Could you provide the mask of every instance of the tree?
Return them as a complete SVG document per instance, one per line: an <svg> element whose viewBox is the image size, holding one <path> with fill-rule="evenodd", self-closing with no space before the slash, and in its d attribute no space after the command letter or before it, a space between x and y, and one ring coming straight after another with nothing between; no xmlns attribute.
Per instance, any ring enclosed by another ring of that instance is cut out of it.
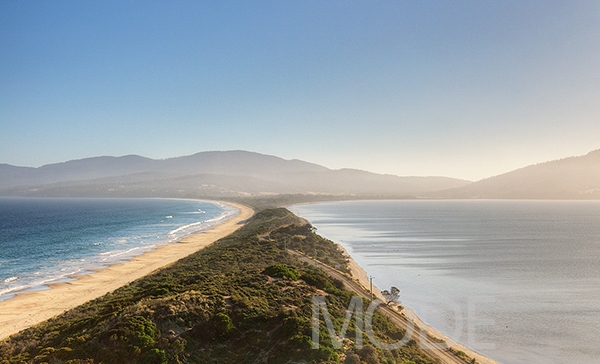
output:
<svg viewBox="0 0 600 364"><path fill-rule="evenodd" d="M346 358L344 362L344 364L360 364L361 359L360 359L359 355L352 353L347 353Z"/></svg>
<svg viewBox="0 0 600 364"><path fill-rule="evenodd" d="M358 354L362 360L368 364L380 364L380 362L378 354L375 348L371 345L364 345L363 348L358 351Z"/></svg>
<svg viewBox="0 0 600 364"><path fill-rule="evenodd" d="M393 303L397 303L400 295L400 290L396 287L392 286L390 290L391 291L386 290L382 291L382 294L386 301L386 304L389 305Z"/></svg>

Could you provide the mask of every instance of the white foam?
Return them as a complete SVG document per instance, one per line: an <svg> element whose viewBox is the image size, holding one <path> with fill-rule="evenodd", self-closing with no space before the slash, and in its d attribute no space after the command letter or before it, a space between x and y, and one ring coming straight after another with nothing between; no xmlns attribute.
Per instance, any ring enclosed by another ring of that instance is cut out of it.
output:
<svg viewBox="0 0 600 364"><path fill-rule="evenodd" d="M205 224L205 221L199 221L201 222L197 222L182 226L176 229L169 232L168 235L177 235L196 228L202 226L202 224Z"/></svg>
<svg viewBox="0 0 600 364"><path fill-rule="evenodd" d="M14 277L10 277L4 280L4 283L9 283L16 280L20 278L19 276L12 276Z"/></svg>
<svg viewBox="0 0 600 364"><path fill-rule="evenodd" d="M113 240L91 242L90 246L102 246L113 250L97 252L95 254L52 263L54 265L46 265L38 267L39 271L34 272L27 276L20 277L15 275L0 281L0 301L10 298L19 293L30 290L49 289L48 284L72 279L73 275L85 274L98 269L106 267L111 264L122 262L162 245L172 243L196 232L208 229L228 218L234 216L237 211L229 206L221 204L214 204L224 211L213 218L194 222L175 228L177 225L173 224L174 229L168 232L159 234L155 232L146 235L144 226L140 226L138 232L128 233L127 237L117 237ZM200 209L189 213L198 214L208 213ZM137 243L137 246L131 247L131 243ZM174 218L169 215L164 218ZM119 247L123 249L114 249Z"/></svg>

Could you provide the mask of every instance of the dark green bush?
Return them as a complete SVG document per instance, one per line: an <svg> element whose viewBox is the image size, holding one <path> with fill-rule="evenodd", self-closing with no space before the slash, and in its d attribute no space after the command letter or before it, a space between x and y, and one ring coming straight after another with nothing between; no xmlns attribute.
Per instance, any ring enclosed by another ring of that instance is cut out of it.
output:
<svg viewBox="0 0 600 364"><path fill-rule="evenodd" d="M234 328L231 318L227 314L223 313L217 313L214 317L213 322L217 336L225 336L229 334Z"/></svg>
<svg viewBox="0 0 600 364"><path fill-rule="evenodd" d="M156 339L160 334L155 324L152 322L141 316L131 316L133 317L128 317L122 322L118 324L112 329L107 332L106 335L113 345L122 345L142 348L148 348L154 345Z"/></svg>
<svg viewBox="0 0 600 364"><path fill-rule="evenodd" d="M328 277L322 273L314 270L310 270L303 273L299 278L303 280L308 284L317 288L323 290L333 287Z"/></svg>
<svg viewBox="0 0 600 364"><path fill-rule="evenodd" d="M139 364L164 364L168 363L167 356L164 350L156 349L158 348L153 348L145 354L143 358L138 361Z"/></svg>
<svg viewBox="0 0 600 364"><path fill-rule="evenodd" d="M294 280L298 280L298 273L295 268L288 266L284 264L275 264L266 268L262 273L268 275L272 277L281 278L288 278Z"/></svg>

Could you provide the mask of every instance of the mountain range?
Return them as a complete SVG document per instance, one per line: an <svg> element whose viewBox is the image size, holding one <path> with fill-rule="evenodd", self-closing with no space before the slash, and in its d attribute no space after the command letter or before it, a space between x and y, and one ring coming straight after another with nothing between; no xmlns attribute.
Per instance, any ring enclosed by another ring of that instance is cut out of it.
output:
<svg viewBox="0 0 600 364"><path fill-rule="evenodd" d="M94 197L224 197L275 194L321 194L401 197L439 190L464 186L470 181L444 177L404 177L377 174L360 170L348 169L333 170L316 164L297 160L286 160L278 157L245 151L211 151L181 157L159 160L133 155L118 157L97 157L46 165L38 168L20 167L4 164L0 164L0 195L11 196Z"/></svg>
<svg viewBox="0 0 600 364"><path fill-rule="evenodd" d="M350 196L361 198L393 198L410 197L433 198L542 199L600 199L600 150L595 150L586 155L541 163L475 182L446 177L407 177L379 174L353 169L330 169L320 165L295 159L287 160L274 156L245 151L220 151L202 152L187 156L157 160L134 155L118 157L96 157L51 164L36 168L0 164L0 196L84 197L162 197L211 198L287 194L304 194Z"/></svg>

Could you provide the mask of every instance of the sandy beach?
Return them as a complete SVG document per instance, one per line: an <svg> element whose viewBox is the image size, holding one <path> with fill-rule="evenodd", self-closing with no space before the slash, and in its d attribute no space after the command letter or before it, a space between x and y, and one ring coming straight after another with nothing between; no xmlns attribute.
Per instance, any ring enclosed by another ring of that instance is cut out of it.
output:
<svg viewBox="0 0 600 364"><path fill-rule="evenodd" d="M90 274L77 276L75 281L52 284L50 290L27 292L19 294L13 298L0 302L0 340L38 323L53 317L79 305L103 295L191 254L232 233L243 225L243 222L253 215L254 211L247 206L226 202L239 210L238 214L210 230L191 235L175 243L164 245L133 258L126 262L113 265Z"/></svg>

